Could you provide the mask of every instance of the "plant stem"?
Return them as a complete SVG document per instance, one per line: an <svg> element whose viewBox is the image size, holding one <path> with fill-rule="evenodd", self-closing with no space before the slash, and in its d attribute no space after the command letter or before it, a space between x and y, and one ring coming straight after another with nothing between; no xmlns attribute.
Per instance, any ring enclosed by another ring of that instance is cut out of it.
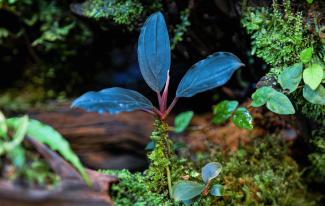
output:
<svg viewBox="0 0 325 206"><path fill-rule="evenodd" d="M171 178L171 174L169 166L166 167L167 177L168 186L169 194L170 198L172 198L172 187Z"/></svg>

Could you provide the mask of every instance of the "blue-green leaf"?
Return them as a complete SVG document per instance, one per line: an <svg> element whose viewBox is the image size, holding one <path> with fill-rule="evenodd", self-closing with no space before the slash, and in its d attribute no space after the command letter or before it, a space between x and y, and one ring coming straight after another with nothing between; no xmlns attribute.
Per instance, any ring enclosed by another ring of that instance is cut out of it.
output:
<svg viewBox="0 0 325 206"><path fill-rule="evenodd" d="M220 163L216 162L212 162L207 164L202 168L201 172L202 178L205 183L207 183L211 180L218 176L220 173L222 169L222 165Z"/></svg>
<svg viewBox="0 0 325 206"><path fill-rule="evenodd" d="M177 97L191 97L198 93L206 91L212 89L216 87L221 86L227 82L235 71L241 66L243 66L239 58L234 55L230 53L224 52L218 52L209 56L205 59L200 61L194 65L190 68L182 79L177 89L176 94Z"/></svg>
<svg viewBox="0 0 325 206"><path fill-rule="evenodd" d="M111 114L116 114L122 112L127 112L135 110L152 110L153 106L151 102L141 94L137 92L132 90L114 87L115 88L104 89L100 91L96 92L88 92L84 94L78 98L72 103L72 107L78 107L84 109L88 111L92 111L101 113L103 112L107 112Z"/></svg>
<svg viewBox="0 0 325 206"><path fill-rule="evenodd" d="M222 193L223 186L219 184L215 184L211 187L210 192L210 194L217 197L223 196Z"/></svg>
<svg viewBox="0 0 325 206"><path fill-rule="evenodd" d="M204 189L205 185L204 184L200 184L196 182L188 181L179 181L181 182L177 182L173 187L173 197L175 200L176 201L186 201L191 199L201 194L201 193Z"/></svg>
<svg viewBox="0 0 325 206"><path fill-rule="evenodd" d="M254 107L258 107L263 105L266 103L267 108L271 111L278 114L294 114L295 110L291 102L288 97L280 92L277 91L271 87L262 87L258 89L252 94L253 101L251 105Z"/></svg>
<svg viewBox="0 0 325 206"><path fill-rule="evenodd" d="M39 142L40 142L49 146L52 150L57 151L63 156L65 160L69 161L79 172L87 184L90 184L90 180L88 176L77 155L72 151L68 142L55 130L51 127L40 122L36 120L29 120L27 131L27 135L32 138ZM7 123L9 128L16 128L18 127L20 123L19 118L11 118L7 120Z"/></svg>
<svg viewBox="0 0 325 206"><path fill-rule="evenodd" d="M267 102L266 105L269 110L275 113L284 115L293 114L295 113L295 110L290 100L287 96L282 93L275 90L274 90L271 97Z"/></svg>
<svg viewBox="0 0 325 206"><path fill-rule="evenodd" d="M183 112L179 114L175 117L175 124L174 122L175 131L176 133L180 133L184 131L188 126L194 114L193 111L186 111L188 112Z"/></svg>
<svg viewBox="0 0 325 206"><path fill-rule="evenodd" d="M264 105L272 95L272 93L274 89L272 87L268 87L264 86L265 87L258 88L252 95L252 101L251 105L254 107L259 107Z"/></svg>
<svg viewBox="0 0 325 206"><path fill-rule="evenodd" d="M278 80L279 84L281 85L283 89L288 89L290 93L296 90L298 86L301 81L302 77L302 72L303 66L301 63L297 63L290 67L285 68L281 74L279 75Z"/></svg>
<svg viewBox="0 0 325 206"><path fill-rule="evenodd" d="M238 101L231 101L225 100L221 102L214 106L213 107L213 120L212 118L213 123L218 124L224 123L226 121L230 118L233 112L237 107L238 105Z"/></svg>
<svg viewBox="0 0 325 206"><path fill-rule="evenodd" d="M171 58L170 51L170 44L167 27L163 16L160 12L156 12L149 17L142 28L138 43L138 59L142 75L147 83L151 89L159 93L163 88L167 79L167 74L170 67Z"/></svg>
<svg viewBox="0 0 325 206"><path fill-rule="evenodd" d="M316 90L312 90L308 85L305 85L303 89L303 95L306 100L314 104L316 104L325 105L325 90L324 86L320 85L319 86Z"/></svg>
<svg viewBox="0 0 325 206"><path fill-rule="evenodd" d="M243 129L252 130L253 128L253 118L247 109L243 107L239 107L235 112L232 118L233 123L238 127Z"/></svg>

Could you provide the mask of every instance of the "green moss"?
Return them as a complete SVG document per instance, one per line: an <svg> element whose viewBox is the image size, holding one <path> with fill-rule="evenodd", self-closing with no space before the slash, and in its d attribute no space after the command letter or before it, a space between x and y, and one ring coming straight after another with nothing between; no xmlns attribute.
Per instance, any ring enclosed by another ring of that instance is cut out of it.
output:
<svg viewBox="0 0 325 206"><path fill-rule="evenodd" d="M200 171L202 166L209 162L215 161L219 162L223 165L223 169L220 175L213 181L223 185L224 189L224 197L211 197L213 196L200 197L194 201L192 205L200 206L202 205L206 206L219 205L223 206L240 205L248 206L255 205L307 206L315 205L317 197L310 196L300 176L300 172L298 166L292 158L288 156L289 152L287 143L283 142L280 138L271 136L272 137L259 138L252 141L249 145L240 147L239 150L232 154L227 153L223 151L215 145L210 145L209 151L205 153L191 154L189 150L184 152L188 158L186 162L178 163L178 165L183 165L182 170L179 170L178 176L174 176L176 180L181 180L183 176L188 176L190 180L197 181L201 181ZM105 174L116 175L121 179L119 184L113 185L112 194L116 205L180 205L174 202L168 197L165 186L165 192L159 193L151 191L153 185L147 177L148 171L132 174L126 170L118 171L109 171L103 171ZM192 160L189 162L190 156Z"/></svg>
<svg viewBox="0 0 325 206"><path fill-rule="evenodd" d="M256 53L257 56L261 58L272 67L277 68L276 71L280 68L296 63L299 59L299 53L305 48L311 46L312 42L308 36L306 27L303 23L303 17L301 12L293 12L291 8L290 1L284 1L284 9L280 11L280 5L274 4L272 9L266 8L249 8L244 14L241 21L247 32L251 35L252 41L252 54Z"/></svg>

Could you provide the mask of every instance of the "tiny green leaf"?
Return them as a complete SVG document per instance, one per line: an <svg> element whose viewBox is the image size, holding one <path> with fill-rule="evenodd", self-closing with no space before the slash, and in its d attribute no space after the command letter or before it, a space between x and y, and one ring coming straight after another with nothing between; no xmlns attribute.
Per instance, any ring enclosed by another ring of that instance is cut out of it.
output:
<svg viewBox="0 0 325 206"><path fill-rule="evenodd" d="M7 135L7 127L6 123L5 119L6 121L5 117L1 111L0 112L0 137L6 137Z"/></svg>
<svg viewBox="0 0 325 206"><path fill-rule="evenodd" d="M145 148L145 150L150 151L154 150L156 143L154 141L150 141L150 143L149 141Z"/></svg>
<svg viewBox="0 0 325 206"><path fill-rule="evenodd" d="M306 3L312 4L313 2L313 0L305 0L308 2Z"/></svg>
<svg viewBox="0 0 325 206"><path fill-rule="evenodd" d="M256 90L252 95L252 101L251 106L256 107L258 107L263 106L272 95L274 89L272 87L268 87L264 86Z"/></svg>
<svg viewBox="0 0 325 206"><path fill-rule="evenodd" d="M220 163L216 162L212 162L207 164L202 168L201 172L202 178L205 183L207 183L211 180L218 176L220 173L222 169L222 165Z"/></svg>
<svg viewBox="0 0 325 206"><path fill-rule="evenodd" d="M186 111L188 112L183 112L179 114L175 117L175 131L176 133L180 133L184 131L188 126L194 114L193 111Z"/></svg>
<svg viewBox="0 0 325 206"><path fill-rule="evenodd" d="M275 113L280 114L286 115L289 114L294 114L295 112L295 110L291 102L287 96L275 90L274 89L273 94L269 100L268 100L266 105L269 110Z"/></svg>
<svg viewBox="0 0 325 206"><path fill-rule="evenodd" d="M316 90L312 90L308 85L305 85L303 91L303 97L308 101L314 104L316 104L325 105L325 90L324 86L320 85Z"/></svg>
<svg viewBox="0 0 325 206"><path fill-rule="evenodd" d="M301 63L297 63L290 67L285 68L281 74L279 75L278 80L279 84L281 85L283 89L287 89L291 92L290 93L296 90L302 78L302 72L303 66Z"/></svg>
<svg viewBox="0 0 325 206"><path fill-rule="evenodd" d="M217 197L223 196L222 193L223 186L219 184L215 184L211 187L210 192L210 194Z"/></svg>
<svg viewBox="0 0 325 206"><path fill-rule="evenodd" d="M218 124L224 123L224 122L230 118L233 112L237 107L238 105L238 101L231 101L225 100L214 106L213 107L213 123Z"/></svg>
<svg viewBox="0 0 325 206"><path fill-rule="evenodd" d="M200 184L196 182L190 181L179 181L181 182L177 182L173 187L173 198L177 201L186 201L191 199L201 194L201 193L204 189L205 185L204 184Z"/></svg>
<svg viewBox="0 0 325 206"><path fill-rule="evenodd" d="M317 64L313 64L311 65L303 71L303 79L306 85L307 84L311 89L315 90L318 87L322 80L323 76L323 69L321 65Z"/></svg>
<svg viewBox="0 0 325 206"><path fill-rule="evenodd" d="M300 59L304 64L308 63L311 59L313 54L313 48L311 47L309 47L305 49L300 53ZM309 1L311 1L311 0L307 0L309 4Z"/></svg>
<svg viewBox="0 0 325 206"><path fill-rule="evenodd" d="M235 125L240 128L249 130L253 129L253 118L247 109L243 107L239 107L235 112L232 118L232 120Z"/></svg>

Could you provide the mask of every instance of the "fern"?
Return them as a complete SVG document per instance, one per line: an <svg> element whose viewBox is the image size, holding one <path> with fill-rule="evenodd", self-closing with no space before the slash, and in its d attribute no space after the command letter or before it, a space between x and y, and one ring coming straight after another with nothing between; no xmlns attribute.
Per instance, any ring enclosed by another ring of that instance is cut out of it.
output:
<svg viewBox="0 0 325 206"><path fill-rule="evenodd" d="M40 122L36 120L30 119L28 125L27 131L27 135L36 140L40 142L49 146L52 150L57 151L78 170L85 182L89 185L91 184L90 180L88 176L77 155L72 151L70 146L68 142L55 130L51 127ZM9 128L17 128L20 124L20 118L11 118L7 120L7 124Z"/></svg>

